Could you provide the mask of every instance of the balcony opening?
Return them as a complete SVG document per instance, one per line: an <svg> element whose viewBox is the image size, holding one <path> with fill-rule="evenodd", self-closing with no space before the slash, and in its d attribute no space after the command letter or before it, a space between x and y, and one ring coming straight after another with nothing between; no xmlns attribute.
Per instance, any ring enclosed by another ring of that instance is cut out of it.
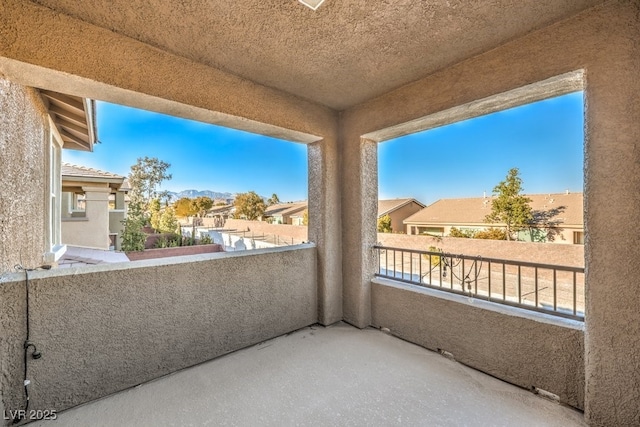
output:
<svg viewBox="0 0 640 427"><path fill-rule="evenodd" d="M306 241L307 203L307 145L120 105L96 101L96 122L98 141L92 152L63 150L62 197L63 239L67 245L90 248L89 244L73 244L86 233L103 233L106 249L126 252L131 260L145 259L149 256L156 257L160 252L152 249L205 245L217 246L214 251L248 250L298 244ZM137 238L142 247L130 246L130 219L137 185L151 185L141 189L145 198L143 210L145 224ZM70 223L81 218L88 223L95 219L104 222L103 228L92 227L65 232L65 227L80 227ZM144 158L164 166L162 179L145 177L153 168ZM142 181L132 176L134 165L149 167L137 175ZM206 249L202 247L184 251L189 254ZM97 210L104 204L104 212Z"/></svg>
<svg viewBox="0 0 640 427"><path fill-rule="evenodd" d="M578 319L584 316L584 223L583 219L584 107L581 72L575 72L419 119L411 123L364 136L380 143L378 150L379 203L378 222L378 275L470 296ZM397 206L395 210L388 209L394 202Z"/></svg>

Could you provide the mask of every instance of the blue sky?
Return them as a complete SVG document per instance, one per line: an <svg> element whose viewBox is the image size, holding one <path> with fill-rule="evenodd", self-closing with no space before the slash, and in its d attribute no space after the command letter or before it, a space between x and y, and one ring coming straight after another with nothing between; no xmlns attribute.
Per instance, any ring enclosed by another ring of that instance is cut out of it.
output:
<svg viewBox="0 0 640 427"><path fill-rule="evenodd" d="M567 95L538 102L387 141L379 144L379 195L380 199L400 197L414 197L427 204L443 198L482 197L484 192L490 195L495 185L506 177L508 169L519 167L525 193L579 192L583 191L583 148L584 144L583 95L581 91Z"/></svg>
<svg viewBox="0 0 640 427"><path fill-rule="evenodd" d="M575 192L583 191L583 94L579 92L476 118L385 142L379 145L379 198L414 197L427 204L442 198L482 196L485 190L490 195L494 186L505 177L511 167L519 167L526 193ZM276 193L283 202L307 199L307 146L249 133L102 102L97 102L98 138L101 143L96 145L93 154L63 149L63 161L126 175L138 157L151 156L171 163L172 180L164 184L163 189L174 191L190 189L235 192L255 191L264 196Z"/></svg>
<svg viewBox="0 0 640 427"><path fill-rule="evenodd" d="M307 147L303 144L283 141L268 137L113 104L97 102L98 143L94 147L94 152L90 153L67 150L63 150L63 161L86 166L123 175L128 175L131 165L135 164L138 157L156 157L171 164L172 180L165 182L162 189L177 191L190 189L219 191L232 193L254 191L268 198L274 191L282 201L306 200L307 196Z"/></svg>

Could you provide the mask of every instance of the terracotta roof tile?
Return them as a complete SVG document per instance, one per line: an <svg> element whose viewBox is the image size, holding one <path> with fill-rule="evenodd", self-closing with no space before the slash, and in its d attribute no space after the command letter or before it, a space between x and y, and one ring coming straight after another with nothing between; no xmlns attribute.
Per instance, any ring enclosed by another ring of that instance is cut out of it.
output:
<svg viewBox="0 0 640 427"><path fill-rule="evenodd" d="M403 223L436 224L475 224L484 223L484 219L491 211L492 197L480 198L446 199L441 199L430 205L406 219ZM583 193L555 193L553 194L539 194L525 195L533 200L530 204L534 211L546 211L557 209L557 213L553 219L558 220L567 225L583 225Z"/></svg>
<svg viewBox="0 0 640 427"><path fill-rule="evenodd" d="M265 212L265 216L282 215L290 215L301 210L307 209L308 204L306 201L304 202L284 203L276 204L270 206L266 208Z"/></svg>
<svg viewBox="0 0 640 427"><path fill-rule="evenodd" d="M62 163L61 172L62 176L74 177L93 178L120 179L125 179L125 177L116 174L82 166L74 165L66 163Z"/></svg>

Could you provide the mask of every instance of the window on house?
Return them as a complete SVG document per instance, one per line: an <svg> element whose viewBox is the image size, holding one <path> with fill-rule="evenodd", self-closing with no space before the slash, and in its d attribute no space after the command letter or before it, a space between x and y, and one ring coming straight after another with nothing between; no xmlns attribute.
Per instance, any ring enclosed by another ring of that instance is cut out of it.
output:
<svg viewBox="0 0 640 427"><path fill-rule="evenodd" d="M573 243L576 244L584 245L584 232L574 232L573 235Z"/></svg>
<svg viewBox="0 0 640 427"><path fill-rule="evenodd" d="M72 202L72 217L86 217L86 195L83 193L73 193Z"/></svg>
<svg viewBox="0 0 640 427"><path fill-rule="evenodd" d="M422 235L443 236L444 234L444 228L442 227L417 227L417 234Z"/></svg>
<svg viewBox="0 0 640 427"><path fill-rule="evenodd" d="M48 177L47 188L47 207L46 216L47 232L45 235L45 262L56 262L63 253L63 246L61 240L61 228L60 224L61 216L61 177L60 173L61 151L62 144L57 138L54 132L50 130L48 134L48 147L49 145L47 164Z"/></svg>
<svg viewBox="0 0 640 427"><path fill-rule="evenodd" d="M49 213L50 221L50 231L51 247L54 247L60 244L60 199L61 183L60 170L61 148L51 132L50 141L50 157L49 161L50 165L50 215Z"/></svg>

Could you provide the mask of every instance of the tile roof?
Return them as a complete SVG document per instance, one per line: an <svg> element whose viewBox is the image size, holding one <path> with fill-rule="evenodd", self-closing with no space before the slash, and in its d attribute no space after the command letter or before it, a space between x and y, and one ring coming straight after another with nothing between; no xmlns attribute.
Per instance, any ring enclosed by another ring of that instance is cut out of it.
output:
<svg viewBox="0 0 640 427"><path fill-rule="evenodd" d="M308 208L308 203L305 201L302 202L284 203L275 204L267 207L265 211L264 216L284 215L290 215L294 213Z"/></svg>
<svg viewBox="0 0 640 427"><path fill-rule="evenodd" d="M449 199L441 199L437 201L406 219L403 223L436 224L475 224L484 223L484 219L491 211L492 197L481 197L477 198ZM553 194L541 194L525 195L532 200L530 204L534 211L549 211L555 209L559 210L552 220L558 220L567 225L583 225L583 193L557 193Z"/></svg>
<svg viewBox="0 0 640 427"><path fill-rule="evenodd" d="M423 207L425 206L420 202L413 198L399 198L397 199L378 200L378 217L382 216L401 207L410 202L413 201Z"/></svg>
<svg viewBox="0 0 640 427"><path fill-rule="evenodd" d="M224 205L220 206L214 206L210 209L207 212L211 214L220 213L225 213L234 210L235 206L233 205Z"/></svg>
<svg viewBox="0 0 640 427"><path fill-rule="evenodd" d="M117 179L124 180L126 177L115 174L83 166L69 164L67 163L62 163L61 171L61 175L64 177L96 178L110 179Z"/></svg>

